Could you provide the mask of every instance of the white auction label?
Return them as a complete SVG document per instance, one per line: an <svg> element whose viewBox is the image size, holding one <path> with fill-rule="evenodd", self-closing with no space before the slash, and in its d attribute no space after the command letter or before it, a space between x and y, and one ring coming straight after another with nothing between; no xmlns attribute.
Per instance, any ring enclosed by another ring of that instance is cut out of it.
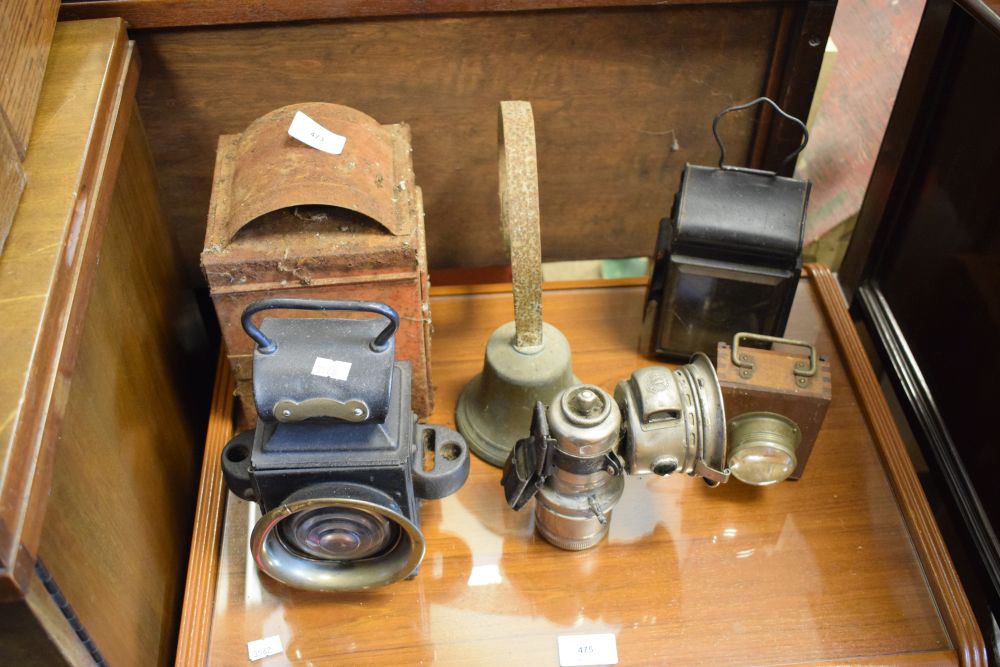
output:
<svg viewBox="0 0 1000 667"><path fill-rule="evenodd" d="M578 667L602 665L614 665L619 662L615 635L610 633L602 634L576 635L558 636L558 643L559 663L561 667Z"/></svg>
<svg viewBox="0 0 1000 667"><path fill-rule="evenodd" d="M297 111L287 132L290 136L318 150L335 155L341 154L346 144L346 138L327 129L300 111Z"/></svg>
<svg viewBox="0 0 1000 667"><path fill-rule="evenodd" d="M250 661L256 661L270 656L279 654L283 652L283 648L281 640L278 634L261 639L248 642L247 646Z"/></svg>
<svg viewBox="0 0 1000 667"><path fill-rule="evenodd" d="M343 361L330 359L321 357L316 357L314 363L314 365L311 371L312 375L343 381L347 380L353 363Z"/></svg>

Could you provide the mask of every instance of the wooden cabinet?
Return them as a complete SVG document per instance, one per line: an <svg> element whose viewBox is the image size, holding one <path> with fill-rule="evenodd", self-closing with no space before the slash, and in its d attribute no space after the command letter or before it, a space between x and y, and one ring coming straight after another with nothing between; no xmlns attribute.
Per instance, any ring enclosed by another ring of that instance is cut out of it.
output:
<svg viewBox="0 0 1000 667"><path fill-rule="evenodd" d="M232 431L232 395L224 363L219 368L204 457L195 405L211 371L182 333L193 316L185 280L200 280L198 269L216 142L264 112L300 100L335 101L363 109L384 123L412 123L415 171L424 189L432 267L479 266L504 262L496 209L495 110L498 99L528 98L536 108L546 257L553 260L648 253L683 162L712 163L711 116L724 105L768 93L799 116L807 111L834 5L828 0L776 0L654 4L624 1L365 3L106 0L67 4L63 15L128 16L133 45L120 18L62 23L56 30L24 168L27 183L0 266L0 575L0 652L15 664L166 664L174 654L184 570L188 569L177 663L244 664L247 642L278 633L286 650L262 663L554 662L557 635L613 631L624 664L766 664L817 663L984 664L983 640L832 276L818 268L800 287L789 336L815 342L831 358L834 398L804 479L761 490L733 483L714 491L686 478L633 483L617 509L609 540L587 553L563 554L535 536L530 513L513 513L503 503L498 471L476 459L467 486L422 514L429 552L418 577L370 593L328 596L291 591L258 575L246 552L253 507L225 493L218 462L220 449ZM635 352L644 288L636 284L549 292L545 314L571 338L577 376L607 388L647 361ZM458 391L480 369L482 346L491 331L511 316L508 287L433 292L438 403L432 421L450 423ZM796 138L765 112L729 126L732 153L753 166L773 165ZM8 132L6 151L20 157L17 132Z"/></svg>
<svg viewBox="0 0 1000 667"><path fill-rule="evenodd" d="M25 158L59 6L58 0L5 0L0 6L0 97L0 251L4 244L26 180L21 161Z"/></svg>
<svg viewBox="0 0 1000 667"><path fill-rule="evenodd" d="M0 425L0 589L5 603L0 610L0 652L21 664L88 663L92 649L113 665L162 664L172 659L182 572L186 558L197 466L195 425L184 404L182 327L189 304L170 232L160 213L153 166L134 99L139 65L119 19L61 23L56 30L25 168L29 180L0 263L0 334L5 346L0 382L3 416Z"/></svg>

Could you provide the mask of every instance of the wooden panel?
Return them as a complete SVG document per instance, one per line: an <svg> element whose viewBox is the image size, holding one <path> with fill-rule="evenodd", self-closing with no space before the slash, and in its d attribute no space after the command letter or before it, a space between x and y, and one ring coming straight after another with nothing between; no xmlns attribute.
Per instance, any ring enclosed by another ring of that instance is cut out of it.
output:
<svg viewBox="0 0 1000 667"><path fill-rule="evenodd" d="M779 102L784 110L804 120L807 118L822 63L823 55L836 7L836 1L820 1L807 3L796 12L792 12L794 5L786 5L787 43L774 57L775 75L770 78L775 89L770 96ZM801 144L802 138L801 130L790 121L777 122L766 141L757 141L754 146L763 152L763 163L775 169ZM762 124L776 122L771 109L762 111ZM783 173L790 176L795 164L790 164L789 170Z"/></svg>
<svg viewBox="0 0 1000 667"><path fill-rule="evenodd" d="M668 212L684 162L711 163L719 156L710 131L711 117L725 105L755 97L765 90L784 6L792 17L804 2L509 13L173 30L133 31L145 65L138 97L160 174L164 207L178 235L187 270L200 282L196 259L202 247L218 135L242 131L255 118L282 105L304 101L330 101L358 108L383 123L408 122L412 127L415 180L423 188L430 267L500 265L507 261L499 228L495 105L502 99L526 99L533 103L539 158L543 252L546 260L645 255L652 251L659 219ZM755 122L751 113L726 120L724 129L734 163L747 160Z"/></svg>
<svg viewBox="0 0 1000 667"><path fill-rule="evenodd" d="M204 661L200 658L207 653L222 530L223 508L221 501L225 488L220 466L202 464L190 551L176 656L176 665L194 665ZM204 452L204 461L219 461L223 447L233 433L234 381L224 353L220 353L217 368Z"/></svg>
<svg viewBox="0 0 1000 667"><path fill-rule="evenodd" d="M0 651L7 663L27 667L38 665L42 667L52 667L56 665L73 665L80 667L95 665L95 661L37 575L31 577L25 599L0 604Z"/></svg>
<svg viewBox="0 0 1000 667"><path fill-rule="evenodd" d="M0 252L2 250L14 218L26 180L19 155L12 136L6 123L0 122Z"/></svg>
<svg viewBox="0 0 1000 667"><path fill-rule="evenodd" d="M85 319L79 331L80 346L56 451L50 499L39 554L107 661L116 665L165 664L172 658L182 573L186 559L195 494L195 441L182 409L176 364L181 357L174 331L181 297L180 271L168 230L158 210L154 172L138 116L133 112Z"/></svg>
<svg viewBox="0 0 1000 667"><path fill-rule="evenodd" d="M3 616L0 626L0 644L3 648L4 659L10 664L26 667L47 667L69 665L53 644L44 627L40 625L26 601L7 602L0 606ZM47 597L44 589L41 593Z"/></svg>
<svg viewBox="0 0 1000 667"><path fill-rule="evenodd" d="M443 0L407 0L391 2L372 2L368 0L344 0L334 3L324 0L298 0L293 3L282 0L258 0L252 4L237 0L65 0L60 11L60 19L123 17L132 27L140 28L297 21L305 20L422 14L465 13L487 11L515 11L589 7L622 7L648 5L718 4L730 2L745 2L753 0L668 0L652 3L647 0Z"/></svg>
<svg viewBox="0 0 1000 667"><path fill-rule="evenodd" d="M59 0L4 0L0 5L0 69L0 124L6 123L14 139L19 156L23 159L26 153L54 29L59 6Z"/></svg>
<svg viewBox="0 0 1000 667"><path fill-rule="evenodd" d="M4 363L0 370L0 405L4 405L0 428L0 598L21 595L31 572L47 496L51 443L57 433L75 352L75 338L70 334L79 324L89 291L93 259L86 251L99 240L125 132L115 132L120 106L133 100L136 72L129 77L130 52L121 20L110 19L62 25L55 36L33 133L32 150L24 164L28 181L0 262L0 337L4 342Z"/></svg>
<svg viewBox="0 0 1000 667"><path fill-rule="evenodd" d="M810 280L802 280L787 335L815 343L831 359L834 398L804 481L763 489L734 482L713 490L691 479L631 479L613 517L609 539L588 552L569 553L554 548L535 534L531 513L509 511L498 486L499 471L475 459L469 481L455 496L423 506L422 526L428 539L427 556L416 578L363 594L323 595L291 590L259 575L248 558L247 535L256 518L249 504L221 493L217 454L228 434L217 428L206 446L205 469L215 469L201 499L208 515L226 505L220 559L192 562L201 598L218 576L213 620L198 636L210 636L207 654L212 665L244 662L247 641L278 633L286 652L260 662L264 665L323 663L336 660L359 664L510 664L512 649L522 663L555 664L557 635L607 631L616 634L621 664L955 664L976 664L983 638L973 632L953 632L938 614L936 585L925 580L925 551L914 550L906 519L922 498L919 488L898 492L899 466L909 465L905 458L883 464L885 423L869 424ZM546 319L565 332L573 348L575 374L608 390L631 369L650 363L635 352L644 295L642 286L548 291L545 298ZM432 293L438 408L430 421L453 423L453 403L469 378L480 370L482 346L493 328L511 318L511 294L483 288L466 295L451 289ZM942 578L949 600L968 613L968 605L954 578ZM214 549L221 537L204 529L196 534L196 548ZM195 626L208 616L205 605L184 610ZM923 535L938 534L932 523L918 527ZM189 665L206 654L183 653ZM223 390L215 397L231 401Z"/></svg>

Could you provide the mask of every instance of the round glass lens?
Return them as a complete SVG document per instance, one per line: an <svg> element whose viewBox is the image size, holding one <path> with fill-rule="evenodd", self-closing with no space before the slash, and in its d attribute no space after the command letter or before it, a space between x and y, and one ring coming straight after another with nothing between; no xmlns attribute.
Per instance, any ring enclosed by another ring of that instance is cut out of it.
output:
<svg viewBox="0 0 1000 667"><path fill-rule="evenodd" d="M356 560L371 557L379 554L395 543L399 535L399 527L384 517L357 509L332 507L300 512L287 518L279 524L280 535L287 546L309 557L326 560Z"/></svg>
<svg viewBox="0 0 1000 667"><path fill-rule="evenodd" d="M780 448L764 444L754 444L741 447L730 456L728 464L731 472L736 478L745 483L760 486L770 485L783 481L794 471L796 464L795 456Z"/></svg>

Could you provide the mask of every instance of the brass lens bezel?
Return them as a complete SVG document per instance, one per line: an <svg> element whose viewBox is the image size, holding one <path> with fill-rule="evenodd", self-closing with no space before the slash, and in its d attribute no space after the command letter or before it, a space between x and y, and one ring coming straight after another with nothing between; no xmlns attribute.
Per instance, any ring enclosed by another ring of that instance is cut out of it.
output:
<svg viewBox="0 0 1000 667"><path fill-rule="evenodd" d="M796 423L790 419L777 413L758 411L742 414L732 419L729 424L731 448L726 458L727 466L734 477L743 483L755 486L767 486L785 481L794 471L797 461L796 452L801 440L801 431ZM792 465L785 477L764 482L751 482L742 478L737 470L733 469L732 460L740 451L752 446L766 446L782 452L791 457Z"/></svg>
<svg viewBox="0 0 1000 667"><path fill-rule="evenodd" d="M270 511L259 519L251 533L250 546L251 554L260 571L287 585L302 589L322 592L357 591L383 586L404 579L412 573L422 561L426 550L426 541L420 529L400 513L377 503L347 498L309 498L284 504ZM399 541L387 552L370 558L344 561L313 559L291 552L280 538L276 529L280 522L297 513L324 508L347 508L379 515L398 525L400 529Z"/></svg>

